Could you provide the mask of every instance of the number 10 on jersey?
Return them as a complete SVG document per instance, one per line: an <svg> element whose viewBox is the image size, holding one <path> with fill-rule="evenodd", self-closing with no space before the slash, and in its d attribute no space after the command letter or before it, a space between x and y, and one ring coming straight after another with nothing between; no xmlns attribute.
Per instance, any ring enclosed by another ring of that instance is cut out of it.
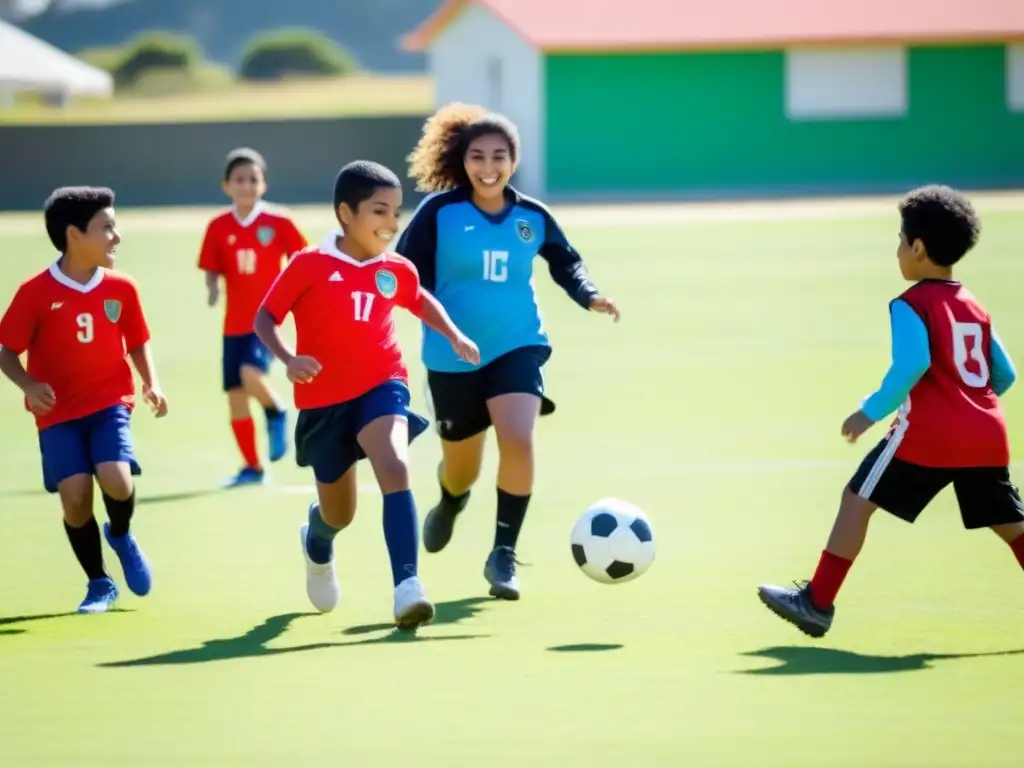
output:
<svg viewBox="0 0 1024 768"><path fill-rule="evenodd" d="M503 283L507 281L508 273L508 265L509 253L505 251L488 251L483 251L483 279L486 281Z"/></svg>

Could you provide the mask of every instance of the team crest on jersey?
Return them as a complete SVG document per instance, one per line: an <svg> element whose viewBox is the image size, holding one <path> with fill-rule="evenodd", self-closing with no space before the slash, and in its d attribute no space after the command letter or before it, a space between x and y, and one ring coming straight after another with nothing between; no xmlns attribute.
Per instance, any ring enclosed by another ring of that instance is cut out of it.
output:
<svg viewBox="0 0 1024 768"><path fill-rule="evenodd" d="M522 219L520 219L515 221L516 230L519 236L524 243L530 243L534 238L534 234L532 229L527 221Z"/></svg>
<svg viewBox="0 0 1024 768"><path fill-rule="evenodd" d="M265 226L257 229L257 238L262 246L266 247L272 242L275 236L275 230L273 227Z"/></svg>
<svg viewBox="0 0 1024 768"><path fill-rule="evenodd" d="M104 312L107 318L110 322L115 323L120 319L122 308L121 302L117 300L104 300Z"/></svg>
<svg viewBox="0 0 1024 768"><path fill-rule="evenodd" d="M379 292L384 298L391 299L396 295L398 287L398 282L394 273L386 269L381 269L376 272L375 277L376 286Z"/></svg>

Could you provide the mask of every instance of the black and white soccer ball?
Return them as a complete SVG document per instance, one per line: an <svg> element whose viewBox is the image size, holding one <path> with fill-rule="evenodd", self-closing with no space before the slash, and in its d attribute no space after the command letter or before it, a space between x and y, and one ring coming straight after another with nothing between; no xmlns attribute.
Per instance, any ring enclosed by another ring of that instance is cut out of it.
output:
<svg viewBox="0 0 1024 768"><path fill-rule="evenodd" d="M587 509L572 528L571 547L574 560L585 574L596 581L607 584L618 584L633 580L648 570L655 557L655 546L652 526L643 511L631 503L619 499L607 498L596 502Z"/></svg>

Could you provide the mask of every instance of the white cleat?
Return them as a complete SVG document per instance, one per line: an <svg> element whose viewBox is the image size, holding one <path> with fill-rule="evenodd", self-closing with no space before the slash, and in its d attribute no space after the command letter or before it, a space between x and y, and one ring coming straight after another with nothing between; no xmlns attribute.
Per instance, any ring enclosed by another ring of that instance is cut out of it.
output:
<svg viewBox="0 0 1024 768"><path fill-rule="evenodd" d="M335 571L333 554L330 562L326 564L319 564L312 561L309 556L306 547L308 524L303 524L300 529L300 541L306 565L306 578L307 594L310 601L315 608L322 613L332 612L337 606L341 596L339 583Z"/></svg>
<svg viewBox="0 0 1024 768"><path fill-rule="evenodd" d="M413 629L431 622L435 615L435 608L427 596L420 580L416 577L410 577L401 582L395 589L394 608L395 623L398 628L406 630Z"/></svg>

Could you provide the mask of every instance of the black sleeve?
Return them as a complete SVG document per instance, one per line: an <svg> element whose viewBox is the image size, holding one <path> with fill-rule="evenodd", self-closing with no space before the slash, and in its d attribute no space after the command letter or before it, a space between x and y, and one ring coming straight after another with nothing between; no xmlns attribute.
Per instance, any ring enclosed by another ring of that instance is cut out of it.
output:
<svg viewBox="0 0 1024 768"><path fill-rule="evenodd" d="M421 286L429 292L434 292L436 279L437 216L438 206L431 203L428 198L417 209L403 232L395 249L398 253L413 263L419 274Z"/></svg>
<svg viewBox="0 0 1024 768"><path fill-rule="evenodd" d="M545 218L545 240L538 252L548 263L551 277L575 302L585 309L589 309L590 302L599 292L591 279L581 257L570 244L556 221L547 210L541 210Z"/></svg>

